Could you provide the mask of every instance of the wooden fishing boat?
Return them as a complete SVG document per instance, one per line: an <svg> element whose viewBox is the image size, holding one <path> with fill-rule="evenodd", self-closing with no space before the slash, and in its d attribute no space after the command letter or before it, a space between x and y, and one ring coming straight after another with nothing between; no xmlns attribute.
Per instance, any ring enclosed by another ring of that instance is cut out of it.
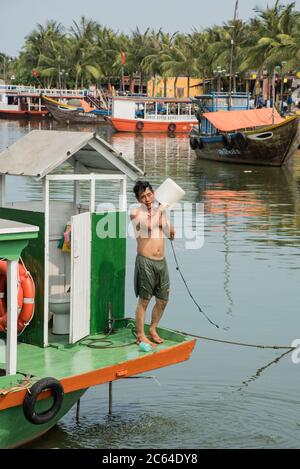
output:
<svg viewBox="0 0 300 469"><path fill-rule="evenodd" d="M48 110L54 118L56 120L61 123L67 124L78 123L99 124L103 124L107 123L106 117L111 113L106 109L100 109L91 107L83 98L80 101L80 105L78 106L69 105L53 99L46 96L42 96L43 102Z"/></svg>
<svg viewBox="0 0 300 469"><path fill-rule="evenodd" d="M0 85L0 118L28 119L49 117L49 113L47 108L42 102L41 94L45 94L45 93L55 99L65 100L67 99L74 98L79 99L84 97L84 90L50 89L44 89L27 86L5 85Z"/></svg>
<svg viewBox="0 0 300 469"><path fill-rule="evenodd" d="M218 95L216 96L206 96L202 98L209 105L201 103L202 107L209 111L199 113L199 125L194 127L190 134L190 145L195 151L199 159L207 159L222 162L256 165L279 166L287 163L298 147L299 141L298 117L296 115L285 118L281 117L276 110L271 108L249 109L247 105L248 98L244 96L244 103L241 95L242 102L239 110L229 110L229 103L222 113L215 103L214 108L211 112L210 99L218 99ZM222 97L224 109L224 100L229 100L230 96L223 93ZM230 109L234 109L231 103Z"/></svg>
<svg viewBox="0 0 300 469"><path fill-rule="evenodd" d="M148 133L163 133L168 134L189 133L192 127L198 122L193 112L192 100L188 99L155 98L135 97L121 97L117 96L112 98L112 113L109 120L116 131L123 132Z"/></svg>
<svg viewBox="0 0 300 469"><path fill-rule="evenodd" d="M7 264L7 291L1 291L0 302L0 397L0 448L13 448L37 438L56 424L91 386L108 383L151 370L181 362L189 358L195 345L195 340L177 332L161 328L158 332L165 342L145 353L136 343L134 332L136 322L125 317L126 223L127 206L126 199L126 176L135 179L143 174L140 170L95 134L87 132L45 131L35 130L26 135L0 154L0 256ZM32 177L42 180L44 201L8 202L3 189L7 175ZM115 210L105 208L96 210L95 199L96 183L119 183L120 192ZM24 298L17 281L20 254L28 275L35 284L34 298ZM50 185L56 182L64 183L73 181L70 190L74 200L66 203L56 199ZM90 184L90 198L87 206L81 201L80 184L83 180ZM34 305L34 315L25 324L24 305L31 310ZM72 170L64 172L69 165Z"/></svg>

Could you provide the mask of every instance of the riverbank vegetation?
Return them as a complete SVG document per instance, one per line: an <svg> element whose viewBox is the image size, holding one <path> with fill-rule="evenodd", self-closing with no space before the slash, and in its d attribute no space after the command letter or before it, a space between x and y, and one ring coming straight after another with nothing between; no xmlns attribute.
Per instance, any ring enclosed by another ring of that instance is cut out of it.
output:
<svg viewBox="0 0 300 469"><path fill-rule="evenodd" d="M275 67L280 66L283 73L300 71L300 12L296 10L294 1L285 5L280 0L276 0L273 5L263 9L255 8L253 17L247 21L237 20L199 30L194 29L188 35L177 32L172 34L159 30L148 29L143 32L137 28L129 34L115 31L92 20L83 17L68 30L61 24L53 20L48 21L45 25L38 25L27 37L18 57L12 58L0 52L0 77L7 82L26 85L32 84L43 87L76 88L86 87L92 82L109 86L120 78L122 72L131 79L138 76L141 84L150 78L160 77L164 79L181 76L196 77L208 78L223 74L229 73L230 54L233 46L232 76L242 80L251 69L259 74L265 69L271 76Z"/></svg>

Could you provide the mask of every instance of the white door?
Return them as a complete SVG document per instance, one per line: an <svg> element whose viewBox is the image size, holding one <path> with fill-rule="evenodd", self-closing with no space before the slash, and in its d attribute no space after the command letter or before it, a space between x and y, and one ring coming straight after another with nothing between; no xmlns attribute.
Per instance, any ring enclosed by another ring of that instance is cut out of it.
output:
<svg viewBox="0 0 300 469"><path fill-rule="evenodd" d="M74 343L90 334L90 291L91 247L91 214L88 212L71 217L72 228L71 235L71 301L70 308L71 312L70 317L70 343Z"/></svg>

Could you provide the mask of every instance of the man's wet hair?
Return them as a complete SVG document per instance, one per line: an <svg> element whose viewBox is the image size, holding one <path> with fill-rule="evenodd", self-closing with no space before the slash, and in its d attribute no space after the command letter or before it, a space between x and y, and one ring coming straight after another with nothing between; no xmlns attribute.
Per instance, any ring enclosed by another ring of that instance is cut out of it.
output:
<svg viewBox="0 0 300 469"><path fill-rule="evenodd" d="M147 189L151 190L152 193L153 191L153 189L151 185L148 181L140 181L140 180L136 182L134 187L133 189L133 193L134 191L137 200L139 200L139 198L140 194L144 192Z"/></svg>

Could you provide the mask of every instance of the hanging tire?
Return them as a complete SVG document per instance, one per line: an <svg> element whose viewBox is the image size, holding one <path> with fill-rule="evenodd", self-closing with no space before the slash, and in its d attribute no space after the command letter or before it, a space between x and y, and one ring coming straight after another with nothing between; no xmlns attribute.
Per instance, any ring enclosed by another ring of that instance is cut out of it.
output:
<svg viewBox="0 0 300 469"><path fill-rule="evenodd" d="M173 133L176 131L176 124L174 123L170 123L168 126L168 132Z"/></svg>
<svg viewBox="0 0 300 469"><path fill-rule="evenodd" d="M247 148L248 144L248 140L246 136L242 133L240 132L238 132L235 137L235 140L237 145L240 150L245 150Z"/></svg>
<svg viewBox="0 0 300 469"><path fill-rule="evenodd" d="M198 139L195 137L190 137L189 141L190 145L190 147L194 150L196 150L198 147Z"/></svg>
<svg viewBox="0 0 300 469"><path fill-rule="evenodd" d="M136 124L136 128L138 131L142 131L144 127L144 123L142 121L138 121Z"/></svg>
<svg viewBox="0 0 300 469"><path fill-rule="evenodd" d="M223 134L223 141L224 145L227 150L232 150L233 148L233 144L231 136L228 134Z"/></svg>
<svg viewBox="0 0 300 469"><path fill-rule="evenodd" d="M64 389L59 381L51 377L47 377L40 380L32 385L32 387L28 390L23 403L23 410L25 418L30 422L37 425L46 423L53 419L56 416L60 409L63 401L64 393ZM46 390L51 390L53 395L53 403L50 409L40 413L37 413L35 410L36 403L40 394Z"/></svg>

